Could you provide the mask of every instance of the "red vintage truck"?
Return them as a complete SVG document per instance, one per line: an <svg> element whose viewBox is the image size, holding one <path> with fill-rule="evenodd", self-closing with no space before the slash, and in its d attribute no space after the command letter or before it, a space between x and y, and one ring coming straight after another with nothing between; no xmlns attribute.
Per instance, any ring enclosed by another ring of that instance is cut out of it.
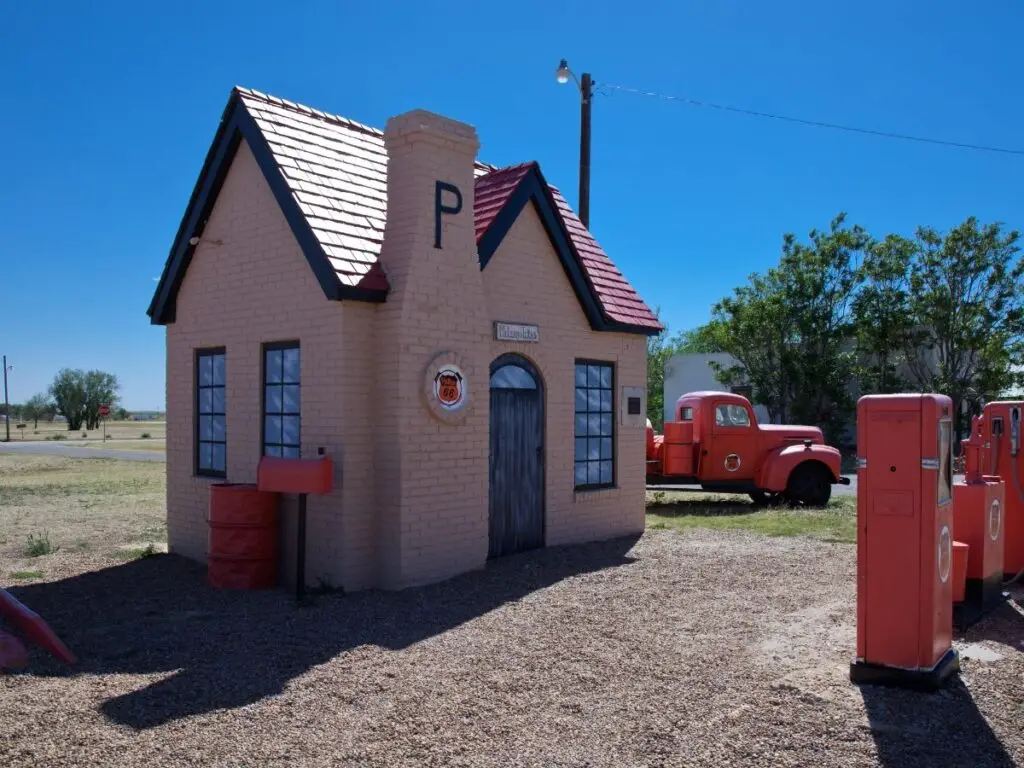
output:
<svg viewBox="0 0 1024 768"><path fill-rule="evenodd" d="M816 427L758 424L749 400L737 394L708 391L683 394L675 403L674 422L665 422L663 435L656 435L648 419L647 428L647 486L698 485L710 492L749 494L756 504L769 504L782 501L816 507L828 504L833 484L848 485L850 481L840 473L841 457L839 450L825 444L822 431Z"/></svg>

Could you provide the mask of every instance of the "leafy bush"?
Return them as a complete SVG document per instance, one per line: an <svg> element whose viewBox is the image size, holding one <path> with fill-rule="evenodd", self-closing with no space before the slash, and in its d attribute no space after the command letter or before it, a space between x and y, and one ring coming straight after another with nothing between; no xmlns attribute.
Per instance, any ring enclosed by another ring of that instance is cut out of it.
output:
<svg viewBox="0 0 1024 768"><path fill-rule="evenodd" d="M150 439L152 435L148 432L143 432L140 437L140 439Z"/></svg>

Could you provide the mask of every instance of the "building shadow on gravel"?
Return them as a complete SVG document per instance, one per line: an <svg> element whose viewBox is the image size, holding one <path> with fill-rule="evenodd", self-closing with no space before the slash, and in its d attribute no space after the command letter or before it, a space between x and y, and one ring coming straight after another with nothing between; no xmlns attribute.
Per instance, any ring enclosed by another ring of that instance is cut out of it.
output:
<svg viewBox="0 0 1024 768"><path fill-rule="evenodd" d="M943 690L932 694L867 685L861 687L872 735L876 745L879 765L887 768L1014 768L1017 764L1007 752L978 709L969 690L959 678L953 678Z"/></svg>
<svg viewBox="0 0 1024 768"><path fill-rule="evenodd" d="M9 590L32 609L40 614L80 659L77 671L89 674L168 674L165 678L138 690L109 699L100 708L113 721L137 729L147 729L196 714L244 706L282 692L290 680L350 649L369 644L397 651L439 634L570 577L633 563L629 552L640 536L583 545L549 548L490 561L486 568L439 584L396 592L370 591L347 595L321 595L309 606L297 607L291 594L282 589L241 592L216 591L205 586L206 567L176 555L159 555L58 581L17 587ZM33 650L32 673L55 676L73 674L43 652Z"/></svg>

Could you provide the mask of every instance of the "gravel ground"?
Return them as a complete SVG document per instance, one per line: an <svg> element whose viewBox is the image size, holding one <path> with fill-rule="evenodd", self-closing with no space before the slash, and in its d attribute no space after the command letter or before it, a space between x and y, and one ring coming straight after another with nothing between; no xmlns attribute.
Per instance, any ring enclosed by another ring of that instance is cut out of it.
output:
<svg viewBox="0 0 1024 768"><path fill-rule="evenodd" d="M73 677L39 654L33 658L33 673L0 678L0 766L98 765L637 766L1010 766L1024 760L1024 609L1008 604L964 639L1002 655L1000 661L965 660L962 681L937 696L851 686L846 675L854 644L854 547L796 538L767 539L748 533L652 531L639 540L548 550L504 559L485 570L440 585L406 592L319 596L312 607L296 608L284 592L218 593L203 587L203 568L174 556L161 555L78 575L69 561L61 580L18 587L13 591L50 621L83 660Z"/></svg>

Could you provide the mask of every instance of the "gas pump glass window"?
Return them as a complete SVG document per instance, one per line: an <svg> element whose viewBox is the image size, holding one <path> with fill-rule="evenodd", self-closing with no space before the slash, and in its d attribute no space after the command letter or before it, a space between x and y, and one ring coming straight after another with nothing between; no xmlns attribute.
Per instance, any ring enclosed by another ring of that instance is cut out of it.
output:
<svg viewBox="0 0 1024 768"><path fill-rule="evenodd" d="M749 427L750 423L746 408L736 405L723 404L716 407L716 425L728 427Z"/></svg>
<svg viewBox="0 0 1024 768"><path fill-rule="evenodd" d="M939 424L938 455L939 463L937 497L937 503L942 504L948 502L951 498L952 456L952 432L950 420L942 420Z"/></svg>

